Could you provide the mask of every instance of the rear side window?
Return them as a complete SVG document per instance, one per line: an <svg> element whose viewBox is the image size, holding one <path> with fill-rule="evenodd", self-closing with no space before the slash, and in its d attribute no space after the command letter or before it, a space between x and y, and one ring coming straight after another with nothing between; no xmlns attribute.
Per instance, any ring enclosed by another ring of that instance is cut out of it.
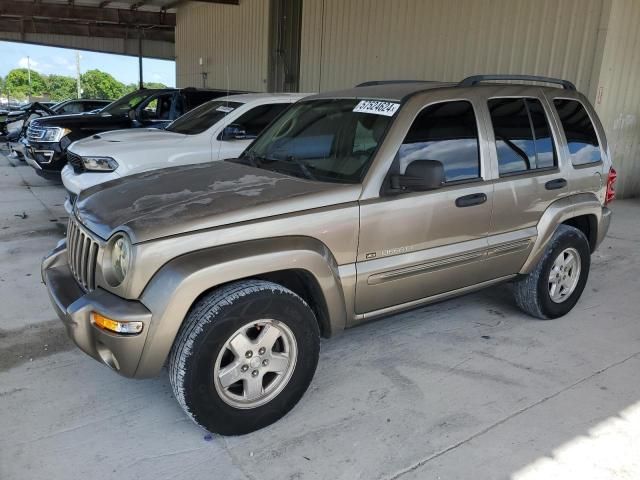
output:
<svg viewBox="0 0 640 480"><path fill-rule="evenodd" d="M556 151L546 114L539 100L528 98L499 98L489 100L488 104L494 132L498 157L499 171L500 176L534 170L554 167L557 163Z"/></svg>
<svg viewBox="0 0 640 480"><path fill-rule="evenodd" d="M399 150L400 172L403 173L408 165L414 160L438 160L444 165L445 182L452 182L480 178L480 160L476 117L471 103L467 101L452 101L432 105L421 111L412 124Z"/></svg>
<svg viewBox="0 0 640 480"><path fill-rule="evenodd" d="M562 126L564 130L573 165L581 165L599 162L602 160L601 152L595 129L584 106L579 102L575 100L559 99L555 99L554 104L559 116Z"/></svg>

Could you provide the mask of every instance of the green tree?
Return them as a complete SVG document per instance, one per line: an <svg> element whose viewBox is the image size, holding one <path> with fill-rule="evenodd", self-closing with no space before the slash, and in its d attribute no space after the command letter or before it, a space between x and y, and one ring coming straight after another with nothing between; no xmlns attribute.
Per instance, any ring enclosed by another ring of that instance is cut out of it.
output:
<svg viewBox="0 0 640 480"><path fill-rule="evenodd" d="M76 81L74 78L66 76L52 74L45 78L48 93L52 101L59 101L71 99L75 99L77 96L77 88Z"/></svg>
<svg viewBox="0 0 640 480"><path fill-rule="evenodd" d="M9 93L13 97L21 99L27 98L29 94L29 73L26 68L12 69L7 75L5 79L5 88ZM46 90L45 80L38 72L31 70L31 95L36 96L41 96Z"/></svg>
<svg viewBox="0 0 640 480"><path fill-rule="evenodd" d="M115 99L121 97L125 89L124 85L109 74L96 69L90 70L81 75L82 97L84 98L107 99Z"/></svg>
<svg viewBox="0 0 640 480"><path fill-rule="evenodd" d="M145 88L154 89L163 89L168 87L164 84L159 82L144 82L144 84Z"/></svg>
<svg viewBox="0 0 640 480"><path fill-rule="evenodd" d="M135 91L138 90L138 84L136 83L132 83L124 86L123 95L125 95L127 94Z"/></svg>

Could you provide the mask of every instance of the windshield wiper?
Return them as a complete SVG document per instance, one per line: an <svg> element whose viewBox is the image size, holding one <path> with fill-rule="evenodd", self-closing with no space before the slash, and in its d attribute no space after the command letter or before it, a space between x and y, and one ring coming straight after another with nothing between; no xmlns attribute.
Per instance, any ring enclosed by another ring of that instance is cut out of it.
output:
<svg viewBox="0 0 640 480"><path fill-rule="evenodd" d="M252 152L250 153L246 153L240 158L238 160L247 162L252 166L256 168L265 168L285 174L293 174L289 169L277 169L270 165L265 167L265 163L276 163L297 166L304 178L318 181L316 177L302 161L291 155L284 158L272 158L261 156Z"/></svg>
<svg viewBox="0 0 640 480"><path fill-rule="evenodd" d="M303 173L308 179L317 180L317 178L311 172L307 166L299 159L292 155L288 155L284 161L288 163L295 163Z"/></svg>
<svg viewBox="0 0 640 480"><path fill-rule="evenodd" d="M248 153L244 155L238 160L242 160L247 159L251 166L258 168L261 168L261 164L264 159L263 157L259 157L254 153Z"/></svg>

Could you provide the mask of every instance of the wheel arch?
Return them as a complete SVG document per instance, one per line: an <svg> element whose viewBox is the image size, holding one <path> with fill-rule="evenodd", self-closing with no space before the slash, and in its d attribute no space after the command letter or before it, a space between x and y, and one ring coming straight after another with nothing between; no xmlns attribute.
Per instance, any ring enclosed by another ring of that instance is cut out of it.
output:
<svg viewBox="0 0 640 480"><path fill-rule="evenodd" d="M232 282L251 279L262 279L279 283L302 297L310 306L316 315L322 335L329 338L345 328L347 316L344 294L337 264L332 254L322 242L308 237L280 237L212 248L183 255L166 264L153 277L143 292L141 300L153 314L144 349L135 376L140 377L154 376L159 372L169 353L181 324L193 305L200 298L215 289Z"/></svg>
<svg viewBox="0 0 640 480"><path fill-rule="evenodd" d="M603 207L597 196L591 193L584 193L565 197L554 202L545 210L537 225L537 236L529 256L518 273L525 274L531 272L544 252L547 245L559 225L563 224L575 227L582 231L588 239L591 251L595 250L602 239Z"/></svg>

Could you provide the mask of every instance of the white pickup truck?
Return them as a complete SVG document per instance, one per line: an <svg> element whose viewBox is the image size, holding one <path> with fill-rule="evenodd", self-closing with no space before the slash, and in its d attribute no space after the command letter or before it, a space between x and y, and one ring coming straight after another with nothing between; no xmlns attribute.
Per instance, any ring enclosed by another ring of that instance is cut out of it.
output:
<svg viewBox="0 0 640 480"><path fill-rule="evenodd" d="M79 192L93 186L107 181L150 170L188 164L201 163L238 157L259 133L277 116L291 104L310 94L290 93L257 93L226 96L207 102L177 119L163 130L155 128L122 130L102 133L75 142L67 150L68 162L62 170L62 179L69 196L65 206L69 211Z"/></svg>

